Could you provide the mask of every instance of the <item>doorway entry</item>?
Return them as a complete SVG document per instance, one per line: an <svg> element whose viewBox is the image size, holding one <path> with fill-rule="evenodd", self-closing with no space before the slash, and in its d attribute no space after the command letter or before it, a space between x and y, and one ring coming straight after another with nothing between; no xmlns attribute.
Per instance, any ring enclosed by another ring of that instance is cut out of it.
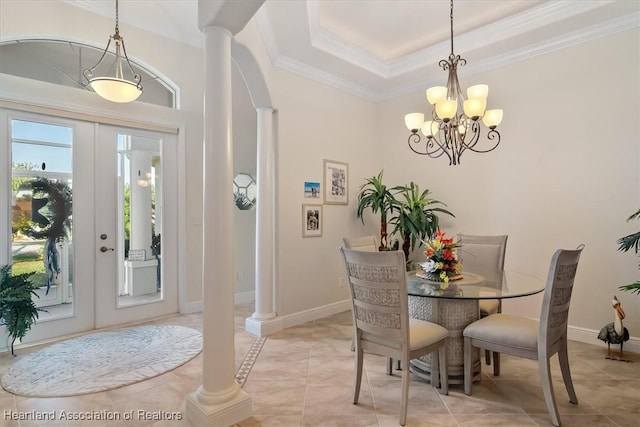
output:
<svg viewBox="0 0 640 427"><path fill-rule="evenodd" d="M33 273L29 278L37 287L34 302L40 308L39 319L25 338L24 342L33 342L107 326L139 321L178 311L177 269L177 231L177 194L176 135L61 118L47 115L3 109L1 116L2 135L8 135L0 143L0 172L4 178L0 190L0 206L4 207L0 216L1 231L0 265L12 264L12 274Z"/></svg>

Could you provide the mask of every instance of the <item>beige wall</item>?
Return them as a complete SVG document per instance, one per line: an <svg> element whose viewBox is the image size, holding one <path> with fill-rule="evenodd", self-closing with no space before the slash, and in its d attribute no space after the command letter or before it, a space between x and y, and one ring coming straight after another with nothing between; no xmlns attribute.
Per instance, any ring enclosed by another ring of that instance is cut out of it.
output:
<svg viewBox="0 0 640 427"><path fill-rule="evenodd" d="M278 184L277 257L279 314L289 314L349 298L346 289L337 287L344 268L338 251L342 237L361 232L356 224L355 210L358 187L364 178L378 170L382 160L376 130L376 105L314 82L299 76L277 70L274 81L274 102L278 109ZM323 235L319 238L302 238L302 210L304 181L321 182L321 192L324 192L323 173L323 159L345 162L349 165L349 205L323 205Z"/></svg>
<svg viewBox="0 0 640 427"><path fill-rule="evenodd" d="M268 85L274 107L277 111L275 125L277 135L276 148L276 273L277 311L279 315L288 315L348 299L347 289L339 286L339 277L343 275L343 267L338 251L343 236L366 233L356 222L355 203L358 188L364 177L377 172L382 162L379 139L376 135L377 108L375 104L272 66L255 22L251 22L237 37L238 41L248 46L258 62ZM302 238L302 204L310 201L302 196L304 181L322 182L323 158L349 163L350 192L348 205L323 205L323 237Z"/></svg>
<svg viewBox="0 0 640 427"><path fill-rule="evenodd" d="M476 76L460 75L464 87L480 81L490 84L490 104L505 109L501 147L489 154L465 153L461 167L449 167L443 159L434 160L411 154L406 144L407 133L402 118L409 111L426 111L423 92L376 104L272 66L253 20L236 38L250 48L262 69L276 110L277 151L276 252L278 314L287 315L347 299L346 289L338 286L343 267L337 251L343 236L377 233L376 217L368 216L364 227L354 215L359 184L384 167L386 181L393 186L414 180L450 206L457 218L443 218L443 228L452 233L509 233L506 267L544 276L553 250L559 247L571 247L585 243L569 324L578 328L598 329L614 318L609 300L617 293L628 315L626 324L635 336L640 330L639 296L618 292L616 286L638 278L637 257L616 252L616 239L637 229L637 223L627 224L624 219L640 206L639 95L639 30L618 34L486 72ZM185 124L186 265L187 301L196 302L201 296L202 88L202 53L197 49L129 27L121 28L127 39L127 48L138 59L160 71L180 86L181 116ZM53 34L101 46L112 29L113 20L93 15L60 2L3 2L0 29L2 37L18 34ZM304 181L322 181L322 159L349 162L350 193L348 206L324 205L323 237L302 239L301 209ZM536 316L539 308L539 297L505 303L505 309ZM254 119L256 112L243 108ZM241 139L251 141L249 131ZM161 44L163 49L144 48Z"/></svg>
<svg viewBox="0 0 640 427"><path fill-rule="evenodd" d="M638 280L638 257L617 252L616 239L638 230L640 223L625 223L626 218L640 207L640 78L639 47L640 33L637 29L593 41L476 75L460 75L463 87L482 82L489 84L489 108L504 108L504 120L500 127L503 142L495 151L487 154L464 153L461 166L450 167L444 159L431 159L413 154L407 146L403 114L414 111L429 113L422 92L381 104L380 135L387 156L384 163L390 183L402 183L414 180L423 187L433 189L433 197L447 203L457 218L445 221L443 228L449 232L509 234L505 267L532 273L544 278L553 252L558 248L573 248L583 242L586 246L580 262L569 322L572 326L597 330L613 320L612 297L617 294L627 314L625 323L633 335L638 336L640 329L640 297L616 290L618 285ZM532 316L538 316L541 298L537 296L505 302L505 310ZM441 71L443 84L447 76Z"/></svg>

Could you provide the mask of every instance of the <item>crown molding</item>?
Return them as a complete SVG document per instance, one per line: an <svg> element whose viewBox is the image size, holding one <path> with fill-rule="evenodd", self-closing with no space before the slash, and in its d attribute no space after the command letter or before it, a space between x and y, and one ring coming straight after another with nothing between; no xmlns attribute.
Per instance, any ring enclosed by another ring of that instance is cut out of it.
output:
<svg viewBox="0 0 640 427"><path fill-rule="evenodd" d="M317 1L305 0L311 48L334 57L359 68L381 81L375 88L342 78L338 71L328 72L301 62L283 52L276 38L276 32L271 23L268 7L261 7L254 16L271 62L274 66L306 77L369 100L377 102L399 97L444 81L446 76L433 77L434 72L425 73L425 79L407 81L386 89L380 89L387 79L401 80L402 75L423 70L439 70L437 63L449 53L449 40L391 61L383 61L374 54L349 43L321 27L319 16L319 5ZM610 0L576 1L572 0L554 0L493 23L480 29L454 36L456 46L464 46L464 53L479 48L486 48L542 27L601 9L605 11L616 1ZM462 76L499 67L640 26L640 10L619 17L520 48L481 60L475 59L459 71ZM63 2L109 18L113 17L113 10L103 2L84 0L62 0ZM202 47L202 35L176 34L177 30L163 35L194 46ZM128 23L153 32L159 29L144 22Z"/></svg>
<svg viewBox="0 0 640 427"><path fill-rule="evenodd" d="M341 59L362 69L384 78L393 78L437 63L448 54L450 48L448 40L391 61L384 61L375 55L350 43L322 27L320 22L318 1L307 1L307 15L312 47L326 53ZM472 50L488 46L534 30L542 26L552 24L607 5L613 1L609 0L582 2L564 0L544 3L537 7L522 12L473 31L454 36L454 43L465 46L465 50Z"/></svg>
<svg viewBox="0 0 640 427"><path fill-rule="evenodd" d="M281 56L273 65L284 70L306 77L313 80L333 87L371 101L382 101L386 97L381 97L379 92L374 91L364 86L356 84L348 80L342 78L334 74L323 71L319 69L300 62L288 57Z"/></svg>
<svg viewBox="0 0 640 427"><path fill-rule="evenodd" d="M640 13L620 17L560 36L511 51L505 54L472 63L467 63L464 69L459 71L461 76L474 74L498 68L580 44L593 40L640 27ZM445 79L444 74L442 78L435 82L432 77L417 81L391 89L378 96L382 100L388 100L409 94L416 91L420 91L437 84L443 84Z"/></svg>
<svg viewBox="0 0 640 427"><path fill-rule="evenodd" d="M385 91L375 90L349 81L329 72L321 71L314 67L281 54L269 23L267 11L265 7L256 14L258 25L273 65L288 71L293 72L374 102L384 101L411 93L442 82L431 77L397 86ZM640 27L640 12L616 18L518 49L485 60L467 64L463 73L468 75L493 69L599 38ZM572 15L567 8L568 3L585 11L611 3L610 1L582 2L559 1L543 8L536 8L535 12L525 12L509 19L500 21L492 26L490 30L475 31L455 38L460 41L467 37L477 40L483 40L483 44L490 42L482 33L491 34L494 41L514 36L512 26L521 33L526 31L520 28L525 25L534 25L527 20L532 19L548 23L552 20L557 21ZM383 71L369 69L376 66L369 56L364 56L366 64L364 69L384 78L402 75L404 73L424 68L424 57L420 58L427 51L442 50L442 46L437 45L431 48L409 55ZM310 28L319 35L317 26L310 20ZM325 40L323 35L315 40ZM357 65L356 60L347 62Z"/></svg>

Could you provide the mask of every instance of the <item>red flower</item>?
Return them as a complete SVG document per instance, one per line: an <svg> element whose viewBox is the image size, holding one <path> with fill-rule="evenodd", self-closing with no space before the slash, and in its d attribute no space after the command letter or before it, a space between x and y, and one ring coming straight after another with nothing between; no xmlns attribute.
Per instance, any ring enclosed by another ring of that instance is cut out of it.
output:
<svg viewBox="0 0 640 427"><path fill-rule="evenodd" d="M455 258L455 257L452 251L448 249L446 249L442 251L442 258L445 260L454 260Z"/></svg>

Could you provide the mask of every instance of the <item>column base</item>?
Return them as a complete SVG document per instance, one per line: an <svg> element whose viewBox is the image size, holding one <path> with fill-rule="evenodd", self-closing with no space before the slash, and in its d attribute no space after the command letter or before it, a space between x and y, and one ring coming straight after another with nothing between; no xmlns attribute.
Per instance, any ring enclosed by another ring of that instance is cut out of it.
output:
<svg viewBox="0 0 640 427"><path fill-rule="evenodd" d="M198 393L197 391L187 396L186 401L186 418L196 427L216 427L231 426L252 416L252 401L251 396L242 390L239 390L232 399L226 402L211 405L202 403L198 398Z"/></svg>
<svg viewBox="0 0 640 427"><path fill-rule="evenodd" d="M267 336L281 331L284 329L282 318L277 316L270 319L257 319L253 317L250 317L245 320L245 330L250 333L259 337Z"/></svg>

